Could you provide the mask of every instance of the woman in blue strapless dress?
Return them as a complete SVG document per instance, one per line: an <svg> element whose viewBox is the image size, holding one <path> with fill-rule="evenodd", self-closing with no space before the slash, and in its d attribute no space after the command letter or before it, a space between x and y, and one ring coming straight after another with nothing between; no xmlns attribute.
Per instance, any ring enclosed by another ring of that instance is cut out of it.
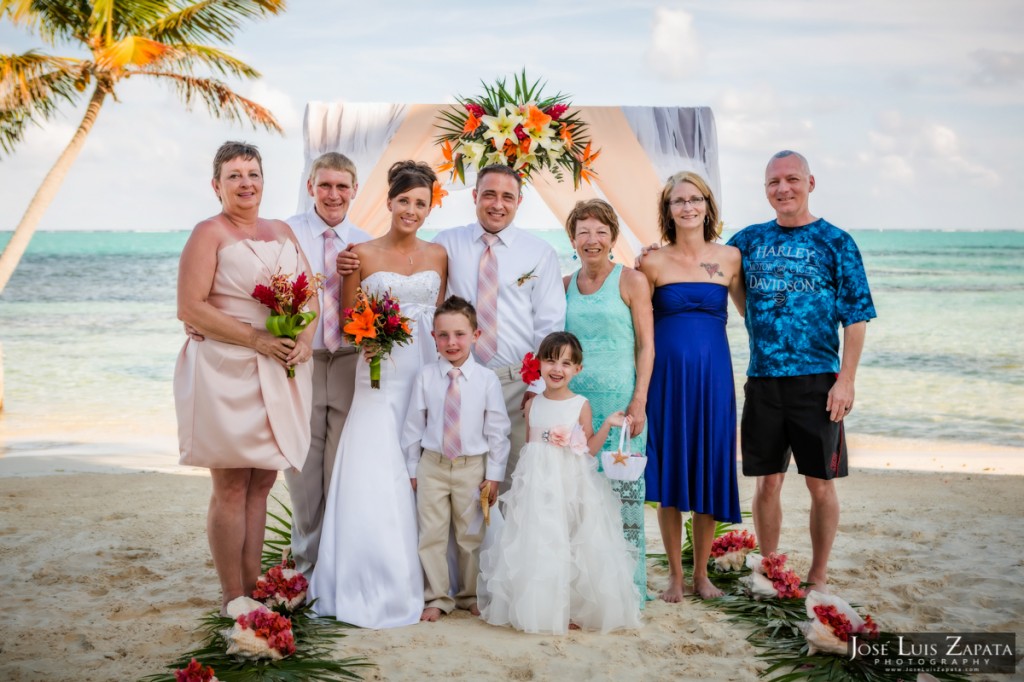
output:
<svg viewBox="0 0 1024 682"><path fill-rule="evenodd" d="M736 248L715 243L719 233L718 208L709 187L699 175L688 172L674 174L662 191L659 204L659 224L665 245L644 257L640 268L653 287L655 359L648 396L647 500L659 502L658 521L669 561L670 583L661 596L665 601L679 602L687 590L681 564L682 514L685 510L693 513L694 563L691 590L706 599L723 594L708 580L707 569L716 521L741 522L736 469L736 407L731 358L726 335L727 305L729 295L740 312L745 304L740 255Z"/></svg>

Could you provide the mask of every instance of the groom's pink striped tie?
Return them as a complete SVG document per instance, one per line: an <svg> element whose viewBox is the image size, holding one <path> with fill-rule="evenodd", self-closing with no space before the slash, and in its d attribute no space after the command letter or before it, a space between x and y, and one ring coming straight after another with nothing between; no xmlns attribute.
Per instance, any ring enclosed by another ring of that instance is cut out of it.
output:
<svg viewBox="0 0 1024 682"><path fill-rule="evenodd" d="M479 327L481 334L476 344L476 355L482 363L487 364L497 354L497 342L498 324L497 313L499 282L497 257L493 249L500 239L495 235L484 231L482 238L486 246L481 257L479 268L476 309Z"/></svg>
<svg viewBox="0 0 1024 682"><path fill-rule="evenodd" d="M461 395L458 380L461 373L459 368L453 367L448 372L449 382L445 397L444 410L443 453L450 461L462 455L460 425Z"/></svg>
<svg viewBox="0 0 1024 682"><path fill-rule="evenodd" d="M340 282L341 278L338 274L336 262L339 251L339 239L334 229L330 228L323 233L324 243L324 272L326 276L323 298L323 304L322 328L325 347L332 353L342 346L342 338L340 320Z"/></svg>

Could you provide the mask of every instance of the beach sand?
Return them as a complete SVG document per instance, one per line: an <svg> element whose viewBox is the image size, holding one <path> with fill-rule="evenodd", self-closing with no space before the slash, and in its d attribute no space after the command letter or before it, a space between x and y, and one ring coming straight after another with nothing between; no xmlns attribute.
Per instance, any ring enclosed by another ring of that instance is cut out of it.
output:
<svg viewBox="0 0 1024 682"><path fill-rule="evenodd" d="M204 472L177 468L168 453L140 456L79 451L0 459L0 588L6 596L0 650L0 680L90 680L133 679L162 670L163 666L198 642L194 630L200 617L218 605L218 589L204 534L209 482ZM859 604L887 630L1016 632L1019 656L1024 639L1024 540L1017 529L1024 512L1024 449L860 439L854 445L852 476L838 483L843 515L831 565L834 592ZM363 673L371 680L418 680L428 676L473 680L756 680L759 668L754 649L743 640L747 631L698 603L649 602L642 630L608 635L580 632L559 636L528 635L487 625L461 611L438 622L385 631L353 630L337 647L337 657L364 655L378 666ZM804 573L809 565L808 495L795 473L784 488L785 518L782 545L795 569ZM647 530L650 552L662 551L653 510L649 509ZM652 565L648 579L652 594L665 585L667 571ZM749 509L753 482L740 478L743 509ZM281 480L274 494L288 499Z"/></svg>

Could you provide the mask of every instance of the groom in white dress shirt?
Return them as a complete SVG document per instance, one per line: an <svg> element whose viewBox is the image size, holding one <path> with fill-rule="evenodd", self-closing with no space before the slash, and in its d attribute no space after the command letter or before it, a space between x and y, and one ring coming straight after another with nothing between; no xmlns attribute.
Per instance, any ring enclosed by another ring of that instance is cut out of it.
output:
<svg viewBox="0 0 1024 682"><path fill-rule="evenodd" d="M313 272L328 275L327 286L319 293L321 315L314 338L313 349L313 401L311 417L312 439L303 470L299 472L288 470L285 475L292 503L291 547L297 570L309 577L316 563L326 499L332 475L339 439L352 402L357 361L356 349L341 341L337 317L340 311L340 277L337 273L336 254L353 244L369 240L371 236L357 227L347 217L348 208L358 189L356 169L352 161L342 154L332 152L320 156L313 162L306 187L314 202L314 207L287 220L302 248ZM324 301L332 296L335 301Z"/></svg>
<svg viewBox="0 0 1024 682"><path fill-rule="evenodd" d="M494 371L499 376L511 424L510 440L511 446L504 480L499 488L502 493L509 489L513 473L526 438L523 408L528 398L544 389L541 380L528 388L521 378L520 369L525 353L537 351L542 339L550 333L564 329L566 302L558 258L552 246L542 239L512 224L522 198L522 181L513 170L503 165L492 165L479 170L473 194L478 222L442 231L433 241L444 246L448 254L448 275L447 296L455 295L470 301L476 308L483 336L473 348L477 361ZM488 329L485 300L480 300L481 278L486 279L488 240L497 264L496 329ZM494 334L494 347L488 348L484 342L487 333Z"/></svg>

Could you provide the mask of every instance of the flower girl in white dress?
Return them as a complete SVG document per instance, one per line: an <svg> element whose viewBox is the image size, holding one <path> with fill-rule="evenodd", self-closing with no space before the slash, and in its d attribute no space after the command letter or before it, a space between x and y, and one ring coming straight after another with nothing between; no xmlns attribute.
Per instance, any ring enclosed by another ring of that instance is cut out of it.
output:
<svg viewBox="0 0 1024 682"><path fill-rule="evenodd" d="M585 397L570 392L568 382L582 369L582 349L577 338L568 332L556 332L543 339L538 354L546 389L529 404L526 420L528 437L515 470L511 489L501 498L505 505L505 522L499 537L480 557L481 618L494 625L509 625L524 632L561 634L570 629L610 631L641 626L638 590L633 583L636 553L621 533L620 502L605 477L598 474L594 451L602 446L611 427L623 425L624 412L611 414L596 434L592 433L591 408Z"/></svg>

